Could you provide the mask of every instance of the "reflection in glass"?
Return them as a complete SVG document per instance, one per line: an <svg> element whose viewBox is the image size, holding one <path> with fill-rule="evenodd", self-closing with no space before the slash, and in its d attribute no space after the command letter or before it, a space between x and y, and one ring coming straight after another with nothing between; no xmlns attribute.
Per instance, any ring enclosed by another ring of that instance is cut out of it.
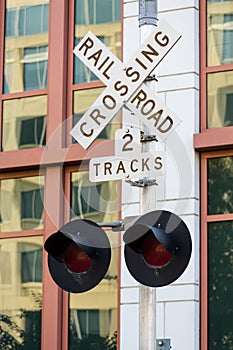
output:
<svg viewBox="0 0 233 350"><path fill-rule="evenodd" d="M90 29L114 54L120 57L120 50L121 42L120 38L121 28L121 0L114 0L110 1L102 0L75 0L75 47ZM74 84L78 84L87 82L95 81L99 79L74 55Z"/></svg>
<svg viewBox="0 0 233 350"><path fill-rule="evenodd" d="M71 210L72 208L71 217L72 219L83 218L92 220L96 222L105 222L114 221L118 220L118 203L119 199L118 190L118 182L114 181L95 183L90 182L88 176L88 172L73 172L71 175Z"/></svg>
<svg viewBox="0 0 233 350"><path fill-rule="evenodd" d="M24 238L4 239L0 239L0 329L1 349L25 349L41 350L41 320L42 298L42 237L22 237Z"/></svg>
<svg viewBox="0 0 233 350"><path fill-rule="evenodd" d="M4 179L0 180L0 212L1 216L0 227L0 232L7 232L27 230L43 229L44 212L43 207L44 176L31 176L33 177L28 177L12 179Z"/></svg>
<svg viewBox="0 0 233 350"><path fill-rule="evenodd" d="M207 22L208 44L208 65L211 66L226 64L233 64L233 0L214 0L207 0Z"/></svg>
<svg viewBox="0 0 233 350"><path fill-rule="evenodd" d="M233 157L223 157L219 158L208 159L207 165L208 167L207 172L208 170L208 214L220 214L233 213Z"/></svg>
<svg viewBox="0 0 233 350"><path fill-rule="evenodd" d="M208 228L208 267L209 297L208 312L209 320L208 325L209 349L214 350L233 350L233 330L232 326L233 322L233 253L233 221L226 222L209 223Z"/></svg>
<svg viewBox="0 0 233 350"><path fill-rule="evenodd" d="M112 247L112 256L110 266L105 277L98 286L88 292L79 294L70 294L69 311L69 350L100 349L116 350L117 318L117 303L118 285L117 281L118 271L118 239L115 232L107 231ZM88 179L88 172L71 173L71 197L72 219L83 218L92 220L96 222L109 221L116 221L117 217L118 197L117 193L116 182L90 183Z"/></svg>
<svg viewBox="0 0 233 350"><path fill-rule="evenodd" d="M47 103L47 97L42 95L43 96L39 96L9 100L5 100L3 104L3 143L2 145L3 151L15 150L19 149L43 147L46 143L46 125Z"/></svg>
<svg viewBox="0 0 233 350"><path fill-rule="evenodd" d="M73 117L72 122L73 126L77 124L77 123L82 117L85 113L95 101L102 92L103 92L104 88L96 88L94 89L88 89L75 91L73 97ZM115 136L115 132L120 126L120 113L118 113L112 120L102 131L99 135L97 139L110 139L114 140ZM76 142L73 138L73 143L77 143Z"/></svg>
<svg viewBox="0 0 233 350"><path fill-rule="evenodd" d="M225 71L227 72L214 73L208 74L207 78L208 88L208 112L207 110L208 118L208 128L216 128L229 126L233 126L233 71Z"/></svg>
<svg viewBox="0 0 233 350"><path fill-rule="evenodd" d="M5 45L4 84L4 93L9 93L27 90L43 89L47 87L47 74L48 52L48 33L49 5L49 0L22 0L21 2L6 0L5 32Z"/></svg>

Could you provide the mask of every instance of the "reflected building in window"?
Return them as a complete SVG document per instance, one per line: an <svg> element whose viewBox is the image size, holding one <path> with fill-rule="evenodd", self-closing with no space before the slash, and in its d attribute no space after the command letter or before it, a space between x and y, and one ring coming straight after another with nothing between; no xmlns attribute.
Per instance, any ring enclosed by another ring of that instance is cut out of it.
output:
<svg viewBox="0 0 233 350"><path fill-rule="evenodd" d="M118 267L118 235L112 231L107 232L112 248L111 250L112 256L110 265L106 275L99 285L89 292L76 295L70 294L69 317L70 326L69 331L69 349L78 348L84 348L88 349L93 342L102 348L108 343L116 342L117 319ZM91 183L88 178L88 172L71 172L71 195L70 199L71 215L71 219L88 219L97 222L109 222L117 220L118 204L117 186L114 181L95 183Z"/></svg>
<svg viewBox="0 0 233 350"><path fill-rule="evenodd" d="M44 181L43 177L34 176L30 177L11 179L6 179L0 180L0 193L1 215L0 232L15 232L23 230L28 230L43 229L44 214L43 205Z"/></svg>
<svg viewBox="0 0 233 350"><path fill-rule="evenodd" d="M41 0L39 1L31 0L24 4L20 5L18 1L7 1L7 7L5 21L5 53L4 82L4 93L9 93L30 90L47 88L47 73L48 51L48 30L49 4L48 0L45 1Z"/></svg>
<svg viewBox="0 0 233 350"><path fill-rule="evenodd" d="M22 238L2 239L0 243L0 320L1 342L1 347L5 349L16 349L33 347L33 349L38 350L41 348L40 334L41 330L42 291L42 237L27 237Z"/></svg>
<svg viewBox="0 0 233 350"><path fill-rule="evenodd" d="M208 30L207 34L208 44L208 51L207 58L208 66L216 66L229 64L233 64L233 43L232 39L233 33L233 2L231 1L207 0L207 22ZM233 76L232 72L225 71L227 72L215 73L209 73L207 78L208 88L208 108L207 112L208 116L208 128L216 128L229 126L233 126Z"/></svg>
<svg viewBox="0 0 233 350"><path fill-rule="evenodd" d="M4 70L3 92L7 94L44 89L47 89L48 48L49 2L44 0L37 1L32 0L20 3L14 0L6 0L5 33ZM5 100L3 106L4 112L2 134L3 132L2 151L42 147L46 145L46 129L47 99L46 95L23 98Z"/></svg>

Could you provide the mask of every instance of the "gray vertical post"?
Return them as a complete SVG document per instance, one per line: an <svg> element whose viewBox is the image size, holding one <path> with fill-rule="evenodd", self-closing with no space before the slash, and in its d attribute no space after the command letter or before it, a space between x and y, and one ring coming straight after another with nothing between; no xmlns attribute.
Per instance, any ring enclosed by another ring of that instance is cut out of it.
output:
<svg viewBox="0 0 233 350"><path fill-rule="evenodd" d="M140 323L139 346L140 350L155 350L156 336L156 289L151 287L140 285L139 298L139 313ZM140 39L141 43L145 40L152 30L157 24L157 0L139 0L139 17ZM141 209L142 214L155 209L156 203L156 197L155 186L147 186L142 188ZM153 153L155 147L153 142L145 142L143 145L143 152L149 152ZM145 82L149 88L155 92L155 86L154 81ZM143 130L146 135L149 131L144 125Z"/></svg>

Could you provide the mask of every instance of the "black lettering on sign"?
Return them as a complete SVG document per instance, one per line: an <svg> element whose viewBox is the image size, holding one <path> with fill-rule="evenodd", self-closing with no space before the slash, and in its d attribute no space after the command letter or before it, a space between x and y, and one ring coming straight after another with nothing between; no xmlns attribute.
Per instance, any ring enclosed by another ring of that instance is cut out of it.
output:
<svg viewBox="0 0 233 350"><path fill-rule="evenodd" d="M91 39L89 36L81 46L79 49L80 52L84 47L84 56L86 56L88 50L93 47L94 43L92 39Z"/></svg>
<svg viewBox="0 0 233 350"><path fill-rule="evenodd" d="M141 67L145 70L147 70L147 66L138 58L136 58L135 61L140 64Z"/></svg>
<svg viewBox="0 0 233 350"><path fill-rule="evenodd" d="M147 163L148 163L148 162L150 158L145 158L147 159L142 158L142 171L146 170L144 169L146 168L149 172L150 170L150 169Z"/></svg>
<svg viewBox="0 0 233 350"><path fill-rule="evenodd" d="M160 170L162 167L163 166L162 159L160 156L157 156L154 160L155 165L154 166L155 171L156 170Z"/></svg>
<svg viewBox="0 0 233 350"><path fill-rule="evenodd" d="M153 59L149 56L157 56L160 54L149 44L147 44L147 46L150 51L142 51L141 53L148 61L153 62Z"/></svg>
<svg viewBox="0 0 233 350"><path fill-rule="evenodd" d="M165 110L161 109L160 110L152 114L151 116L147 117L147 120L149 120L153 119L155 122L154 121L154 126L156 127L164 111Z"/></svg>
<svg viewBox="0 0 233 350"><path fill-rule="evenodd" d="M96 109L93 110L90 114L90 116L95 123L100 126L101 124L98 119L100 118L101 119L106 119L106 117L100 114L100 110L96 108Z"/></svg>
<svg viewBox="0 0 233 350"><path fill-rule="evenodd" d="M133 135L131 134L125 134L123 137L124 141L126 139L128 139L128 141L126 141L122 148L122 152L129 151L133 151L133 147L129 147L128 145L133 142Z"/></svg>
<svg viewBox="0 0 233 350"><path fill-rule="evenodd" d="M128 67L125 72L127 77L131 77L133 79L130 81L135 82L140 78L140 73L137 71L132 71L133 67Z"/></svg>
<svg viewBox="0 0 233 350"><path fill-rule="evenodd" d="M107 74L109 70L112 66L114 63L114 61L111 61L109 65L107 66L103 72L103 75L108 79L110 79L110 76Z"/></svg>
<svg viewBox="0 0 233 350"><path fill-rule="evenodd" d="M136 161L138 164L138 160L137 159L133 159L130 164L130 168L132 172L137 172L138 170L138 168L134 168L133 165Z"/></svg>
<svg viewBox="0 0 233 350"><path fill-rule="evenodd" d="M141 102L146 100L147 94L141 89L137 94L131 101L132 105L135 101L135 100L139 100L137 102L136 108L139 108Z"/></svg>
<svg viewBox="0 0 233 350"><path fill-rule="evenodd" d="M123 84L122 86L121 84L122 82L121 81L117 81L114 85L114 89L117 91L119 91L123 90L124 91L120 93L120 96L124 96L126 95L128 91L128 87L127 86Z"/></svg>
<svg viewBox="0 0 233 350"><path fill-rule="evenodd" d="M104 164L104 175L107 175L107 170L111 176L112 174L112 170L111 172L112 164L113 163L107 162L105 163Z"/></svg>
<svg viewBox="0 0 233 350"><path fill-rule="evenodd" d="M151 113L155 107L156 104L154 100L153 100L150 99L146 101L143 105L141 109L141 112L143 115L147 115Z"/></svg>
<svg viewBox="0 0 233 350"><path fill-rule="evenodd" d="M93 164L95 168L95 176L99 176L99 172L98 169L99 171L98 167L100 166L100 163L95 163Z"/></svg>
<svg viewBox="0 0 233 350"><path fill-rule="evenodd" d="M112 97L114 96L109 95L105 95L102 101L104 106L109 109L110 109L110 110L115 108L116 106L116 102L114 98Z"/></svg>
<svg viewBox="0 0 233 350"><path fill-rule="evenodd" d="M169 42L169 37L166 35L164 35L161 39L157 38L161 35L162 35L164 34L160 31L161 32L156 33L154 37L155 41L161 46L163 47L167 45Z"/></svg>
<svg viewBox="0 0 233 350"><path fill-rule="evenodd" d="M167 116L161 123L158 127L158 129L161 133L165 133L170 130L173 125L173 121L171 117ZM164 127L165 126L167 127ZM162 128L163 127L165 128Z"/></svg>
<svg viewBox="0 0 233 350"><path fill-rule="evenodd" d="M88 123L84 122L80 125L80 130L82 134L86 137L88 137L92 136L93 132L94 132L92 128L88 134L87 131L84 130L84 126Z"/></svg>
<svg viewBox="0 0 233 350"><path fill-rule="evenodd" d="M94 61L94 66L96 66L100 58L102 53L102 49L99 49L99 50L95 52L86 59L90 60L93 59Z"/></svg>
<svg viewBox="0 0 233 350"><path fill-rule="evenodd" d="M124 167L124 165L122 161L119 161L118 167L116 171L116 175L117 174L121 171L124 173L126 173L126 171Z"/></svg>

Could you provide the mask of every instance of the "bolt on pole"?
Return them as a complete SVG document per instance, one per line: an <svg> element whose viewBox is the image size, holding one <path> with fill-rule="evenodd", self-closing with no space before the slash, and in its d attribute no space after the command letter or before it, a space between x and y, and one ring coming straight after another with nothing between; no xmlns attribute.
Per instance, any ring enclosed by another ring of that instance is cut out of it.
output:
<svg viewBox="0 0 233 350"><path fill-rule="evenodd" d="M155 350L156 334L156 289L152 287L148 287L140 284L139 297L139 312L140 326L139 337L139 350ZM152 30L157 24L157 0L139 0L139 17L140 41L141 43L148 37ZM146 186L142 188L141 205L141 210L142 214L155 209L156 203L156 186ZM143 145L143 152L155 152L155 142L145 142ZM155 92L155 85L154 80L146 81L146 85ZM149 134L149 130L143 125L143 130L145 134Z"/></svg>

